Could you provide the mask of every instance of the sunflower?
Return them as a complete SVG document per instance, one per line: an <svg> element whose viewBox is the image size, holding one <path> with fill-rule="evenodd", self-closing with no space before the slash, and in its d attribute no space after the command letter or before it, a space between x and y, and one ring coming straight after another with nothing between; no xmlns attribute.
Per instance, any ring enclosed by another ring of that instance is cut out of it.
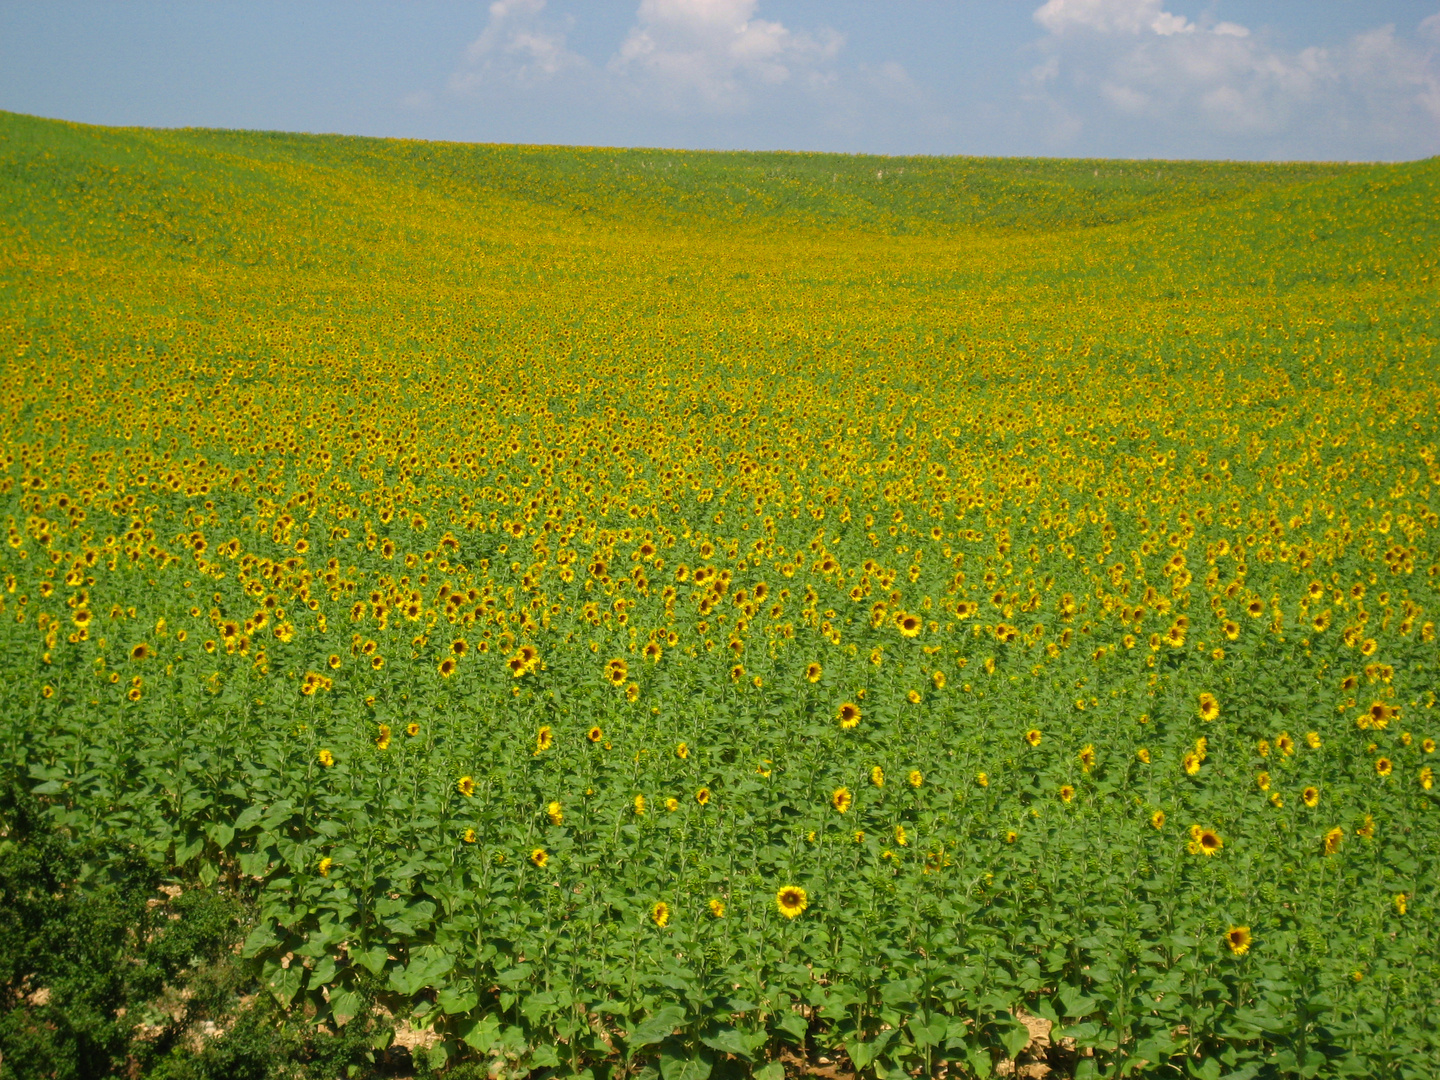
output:
<svg viewBox="0 0 1440 1080"><path fill-rule="evenodd" d="M340 655L332 654L328 657L327 662L328 666L332 669L338 670L342 663Z"/></svg>
<svg viewBox="0 0 1440 1080"><path fill-rule="evenodd" d="M592 743L598 743L603 737L603 730L597 725L591 727L587 730L586 739Z"/></svg>
<svg viewBox="0 0 1440 1080"><path fill-rule="evenodd" d="M553 745L554 740L553 731L550 725L543 725L537 730L536 743L536 753L540 753L549 750Z"/></svg>
<svg viewBox="0 0 1440 1080"><path fill-rule="evenodd" d="M328 768L334 765L336 760L332 752L327 748L323 748L318 753L318 761L322 767Z"/></svg>
<svg viewBox="0 0 1440 1080"><path fill-rule="evenodd" d="M1166 820L1166 816L1162 810L1157 810L1150 816L1150 823L1157 831L1163 829Z"/></svg>
<svg viewBox="0 0 1440 1080"><path fill-rule="evenodd" d="M1434 739L1430 738L1427 738L1422 741L1421 748L1427 754L1433 753L1436 748L1436 743Z"/></svg>
<svg viewBox="0 0 1440 1080"><path fill-rule="evenodd" d="M130 659L136 661L144 660L154 655L148 645L143 642L134 646L130 652Z"/></svg>
<svg viewBox="0 0 1440 1080"><path fill-rule="evenodd" d="M1065 784L1060 787L1059 794L1062 800L1067 804L1071 802L1075 795L1075 789L1073 785Z"/></svg>
<svg viewBox="0 0 1440 1080"><path fill-rule="evenodd" d="M683 760L688 758L689 754L689 748L687 742L679 742L675 749L675 756Z"/></svg>
<svg viewBox="0 0 1440 1080"><path fill-rule="evenodd" d="M529 859L537 868L545 868L549 858L547 851L543 848L537 847L532 850L530 854Z"/></svg>
<svg viewBox="0 0 1440 1080"><path fill-rule="evenodd" d="M644 656L653 663L657 662L662 658L663 651L660 645L654 641L650 641L645 647L643 651Z"/></svg>
<svg viewBox="0 0 1440 1080"><path fill-rule="evenodd" d="M846 813L852 805L853 800L853 796L850 790L845 787L839 787L832 792L831 803L835 810L841 813Z"/></svg>
<svg viewBox="0 0 1440 1080"><path fill-rule="evenodd" d="M822 675L822 666L818 663L812 662L807 665L805 672L805 677L809 682L814 683L818 681Z"/></svg>
<svg viewBox="0 0 1440 1080"><path fill-rule="evenodd" d="M412 737L418 736L420 730L420 726L418 722L412 721L406 725L406 732L407 736Z"/></svg>
<svg viewBox="0 0 1440 1080"><path fill-rule="evenodd" d="M861 718L861 712L857 705L851 702L845 702L840 705L837 714L840 726L844 729L852 729L857 726Z"/></svg>
<svg viewBox="0 0 1440 1080"><path fill-rule="evenodd" d="M695 793L695 799L700 806L707 806L711 799L711 790L707 787L702 787Z"/></svg>
<svg viewBox="0 0 1440 1080"><path fill-rule="evenodd" d="M1199 755L1193 752L1186 754L1182 760L1183 767L1186 774L1192 776L1196 775L1200 771L1201 765L1201 759Z"/></svg>
<svg viewBox="0 0 1440 1080"><path fill-rule="evenodd" d="M1252 936L1249 926L1231 926L1227 932L1226 937L1226 942L1231 952L1238 956L1244 955L1249 949L1252 943Z"/></svg>
<svg viewBox="0 0 1440 1080"><path fill-rule="evenodd" d="M711 915L717 919L725 917L726 908L725 903L721 900L717 898L712 898L708 903L708 908Z"/></svg>
<svg viewBox="0 0 1440 1080"><path fill-rule="evenodd" d="M1303 789L1301 797L1305 806L1312 809L1318 805L1320 794L1317 788L1313 786L1308 786Z"/></svg>
<svg viewBox="0 0 1440 1080"><path fill-rule="evenodd" d="M1151 763L1151 756L1148 748L1142 747L1137 750L1137 757L1140 762L1147 765Z"/></svg>
<svg viewBox="0 0 1440 1080"><path fill-rule="evenodd" d="M638 794L634 797L633 804L634 813L638 816L643 816L646 811L646 802L643 794Z"/></svg>
<svg viewBox="0 0 1440 1080"><path fill-rule="evenodd" d="M883 769L877 765L872 767L869 776L870 782L877 787L883 787L885 782L885 775Z"/></svg>
<svg viewBox="0 0 1440 1080"><path fill-rule="evenodd" d="M476 786L472 776L467 775L461 777L457 782L457 790L463 795L467 797L473 797L476 789Z"/></svg>
<svg viewBox="0 0 1440 1080"><path fill-rule="evenodd" d="M1327 856L1332 855L1339 850L1344 837L1343 829L1336 827L1328 831L1324 837L1324 852Z"/></svg>
<svg viewBox="0 0 1440 1080"><path fill-rule="evenodd" d="M898 846L908 846L908 835L904 825L896 825L894 831L895 840Z"/></svg>
<svg viewBox="0 0 1440 1080"><path fill-rule="evenodd" d="M1084 772L1088 774L1096 763L1096 752L1093 744L1087 744L1079 753L1078 758L1082 766Z"/></svg>
<svg viewBox="0 0 1440 1080"><path fill-rule="evenodd" d="M778 890L776 896L776 902L781 914L787 918L792 919L801 914L808 906L808 898L804 889L793 885L787 885Z"/></svg>
<svg viewBox="0 0 1440 1080"><path fill-rule="evenodd" d="M897 612L895 616L896 625L902 635L909 638L918 637L924 624L919 616L903 612Z"/></svg>
<svg viewBox="0 0 1440 1080"><path fill-rule="evenodd" d="M471 827L464 831L461 838L464 843L471 844L475 843L477 839L477 834L475 828Z"/></svg>
<svg viewBox="0 0 1440 1080"><path fill-rule="evenodd" d="M1018 833L1013 830L1008 830L1004 835L1004 839L1006 843L1011 844L1015 843L1018 838Z"/></svg>
<svg viewBox="0 0 1440 1080"><path fill-rule="evenodd" d="M920 692L915 689L910 689L907 694L907 700L912 704L919 704L922 700Z"/></svg>
<svg viewBox="0 0 1440 1080"><path fill-rule="evenodd" d="M1240 631L1240 626L1232 620L1226 620L1222 625L1222 630L1225 636L1229 640L1234 641L1238 639Z"/></svg>
<svg viewBox="0 0 1440 1080"><path fill-rule="evenodd" d="M923 774L918 770L911 770L907 776L907 781L913 788L919 788L923 782Z"/></svg>
<svg viewBox="0 0 1440 1080"><path fill-rule="evenodd" d="M1199 717L1205 721L1212 721L1218 717L1220 711L1217 699L1211 694L1207 692L1199 695Z"/></svg>
<svg viewBox="0 0 1440 1080"><path fill-rule="evenodd" d="M667 797L664 804L667 811L673 813L679 809L679 803L677 799L673 797Z"/></svg>
<svg viewBox="0 0 1440 1080"><path fill-rule="evenodd" d="M988 787L989 783L989 779L987 773L982 771L976 774L976 784L981 787Z"/></svg>
<svg viewBox="0 0 1440 1080"><path fill-rule="evenodd" d="M1212 830L1202 828L1194 839L1200 853L1210 856L1217 854L1223 846L1223 839Z"/></svg>
<svg viewBox="0 0 1440 1080"><path fill-rule="evenodd" d="M457 667L456 660L450 657L446 657L439 664L437 669L439 674L445 678L449 678L456 671Z"/></svg>
<svg viewBox="0 0 1440 1080"><path fill-rule="evenodd" d="M328 876L333 865L333 858L327 856L318 861L317 867L318 873L322 876Z"/></svg>
<svg viewBox="0 0 1440 1080"><path fill-rule="evenodd" d="M1419 779L1423 790L1428 791L1432 789L1434 776L1432 767L1426 766L1421 769Z"/></svg>
<svg viewBox="0 0 1440 1080"><path fill-rule="evenodd" d="M388 749L391 739L391 730L388 724L379 724L375 742L378 749L383 751Z"/></svg>
<svg viewBox="0 0 1440 1080"><path fill-rule="evenodd" d="M557 826L561 825L563 821L563 808L561 803L557 800L548 803L546 810L547 816L552 825Z"/></svg>
<svg viewBox="0 0 1440 1080"><path fill-rule="evenodd" d="M1279 750L1286 756L1292 755L1294 751L1294 742L1288 732L1282 732L1274 741L1275 748Z"/></svg>
<svg viewBox="0 0 1440 1080"><path fill-rule="evenodd" d="M1271 783L1271 777L1267 771L1262 771L1256 774L1256 783L1260 790L1264 791L1268 791Z"/></svg>
<svg viewBox="0 0 1440 1080"><path fill-rule="evenodd" d="M1403 916L1407 913L1408 899L1408 894L1404 892L1400 892L1395 894L1393 898L1394 905L1397 915Z"/></svg>
<svg viewBox="0 0 1440 1080"><path fill-rule="evenodd" d="M465 640L461 639L457 639L451 642L451 652L457 658L463 658L466 654L468 648Z"/></svg>
<svg viewBox="0 0 1440 1080"><path fill-rule="evenodd" d="M1373 815L1366 813L1362 825L1355 830L1357 836L1368 839L1374 837L1375 825Z"/></svg>
<svg viewBox="0 0 1440 1080"><path fill-rule="evenodd" d="M1040 730L1032 728L1025 733L1024 740L1032 747L1038 747L1042 738L1042 734Z"/></svg>
<svg viewBox="0 0 1440 1080"><path fill-rule="evenodd" d="M1312 749L1319 749L1322 745L1322 740L1316 731L1311 731L1306 734L1305 738L1307 746Z"/></svg>
<svg viewBox="0 0 1440 1080"><path fill-rule="evenodd" d="M667 903L663 901L657 901L652 906L650 913L651 919L657 927L665 927L669 922L671 915L671 909Z"/></svg>
<svg viewBox="0 0 1440 1080"><path fill-rule="evenodd" d="M1389 758L1385 757L1380 757L1375 762L1375 770L1378 776L1382 777L1388 777L1393 772L1393 764Z"/></svg>

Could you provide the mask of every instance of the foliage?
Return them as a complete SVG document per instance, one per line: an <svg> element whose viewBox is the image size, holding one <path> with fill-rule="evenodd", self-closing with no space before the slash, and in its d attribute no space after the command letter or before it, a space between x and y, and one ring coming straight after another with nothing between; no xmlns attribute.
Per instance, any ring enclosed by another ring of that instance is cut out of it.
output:
<svg viewBox="0 0 1440 1080"><path fill-rule="evenodd" d="M1078 1075L1424 1076L1436 1053L1436 696L1436 165L1310 166L880 159L475 147L244 133L100 129L0 116L0 334L5 378L1 637L6 765L27 780L48 828L212 888L257 896L243 955L279 1010L363 1045L376 1003L434 1033L429 1068L780 1075L784 1051L838 1050L877 1078L923 1068L986 1076L1030 1042L1022 1014L1048 1019Z"/></svg>

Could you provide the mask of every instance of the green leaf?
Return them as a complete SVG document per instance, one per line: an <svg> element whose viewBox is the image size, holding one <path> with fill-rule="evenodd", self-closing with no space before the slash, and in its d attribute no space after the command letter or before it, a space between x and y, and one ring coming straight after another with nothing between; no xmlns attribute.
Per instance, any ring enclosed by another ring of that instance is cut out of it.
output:
<svg viewBox="0 0 1440 1080"><path fill-rule="evenodd" d="M1021 1021L1014 1020L1009 1023L1001 1025L1001 1039L1009 1058L1014 1059L1026 1048L1030 1040L1030 1034L1028 1028Z"/></svg>
<svg viewBox="0 0 1440 1080"><path fill-rule="evenodd" d="M244 958L253 958L265 950L279 944L281 939L276 932L274 925L268 922L262 922L248 935L242 947L240 955Z"/></svg>
<svg viewBox="0 0 1440 1080"><path fill-rule="evenodd" d="M752 1075L755 1080L785 1080L784 1064L778 1061L773 1061L755 1070Z"/></svg>
<svg viewBox="0 0 1440 1080"><path fill-rule="evenodd" d="M352 961L374 974L378 975L385 967L388 960L388 952L385 947L376 945L366 949L353 948L349 954Z"/></svg>
<svg viewBox="0 0 1440 1080"><path fill-rule="evenodd" d="M478 995L466 982L465 984L450 984L440 991L437 997L437 1003L440 1009L448 1015L468 1013L478 1006Z"/></svg>
<svg viewBox="0 0 1440 1080"><path fill-rule="evenodd" d="M360 1014L364 1008L364 999L351 989L341 989L331 993L330 1004L332 1016L337 1026L343 1026L353 1017Z"/></svg>
<svg viewBox="0 0 1440 1080"><path fill-rule="evenodd" d="M473 1021L463 1022L457 1026L462 1041L482 1055L490 1052L497 1041L501 1026L495 1015L490 1014Z"/></svg>
<svg viewBox="0 0 1440 1080"><path fill-rule="evenodd" d="M287 968L282 968L278 962L272 961L274 968L266 972L265 984L282 1008L288 1007L302 988L306 972L299 963L293 963Z"/></svg>
<svg viewBox="0 0 1440 1080"><path fill-rule="evenodd" d="M748 1060L752 1057L755 1050L765 1042L766 1037L763 1032L751 1034L744 1033L734 1028L722 1028L708 1036L702 1037L700 1041L705 1045L715 1050Z"/></svg>
<svg viewBox="0 0 1440 1080"><path fill-rule="evenodd" d="M663 1080L708 1080L713 1067L713 1055L701 1050L681 1050L673 1051L663 1047L660 1056L660 1069Z"/></svg>
<svg viewBox="0 0 1440 1080"><path fill-rule="evenodd" d="M630 1049L638 1049L661 1042L669 1037L675 1029L683 1024L686 1014L682 1008L674 1006L666 1006L633 1028L627 1041Z"/></svg>
<svg viewBox="0 0 1440 1080"><path fill-rule="evenodd" d="M797 1012L787 1011L776 1021L776 1028L788 1035L798 1044L803 1042L808 1032L809 1024L806 1018Z"/></svg>
<svg viewBox="0 0 1440 1080"><path fill-rule="evenodd" d="M447 1043L442 1041L432 1045L427 1052L426 1059L429 1068L436 1071L444 1069L453 1055L452 1049Z"/></svg>

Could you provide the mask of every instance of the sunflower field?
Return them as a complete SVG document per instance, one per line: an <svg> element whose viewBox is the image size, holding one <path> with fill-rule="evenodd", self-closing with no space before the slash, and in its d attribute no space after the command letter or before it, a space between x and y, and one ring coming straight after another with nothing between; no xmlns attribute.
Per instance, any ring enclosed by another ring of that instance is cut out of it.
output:
<svg viewBox="0 0 1440 1080"><path fill-rule="evenodd" d="M393 1016L424 1036L416 1067L459 1075L782 1079L819 1063L868 1076L1432 1077L1440 1059L1440 794L1433 782L1440 725L1440 288L1440 164L1304 165L858 157L480 146L255 133L94 128L0 113L0 687L0 768L55 834L87 839L94 852L60 889L84 892L117 860L141 860L177 886L248 905L239 959L287 1016L384 1052ZM33 983L10 980L6 1008L39 1008Z"/></svg>

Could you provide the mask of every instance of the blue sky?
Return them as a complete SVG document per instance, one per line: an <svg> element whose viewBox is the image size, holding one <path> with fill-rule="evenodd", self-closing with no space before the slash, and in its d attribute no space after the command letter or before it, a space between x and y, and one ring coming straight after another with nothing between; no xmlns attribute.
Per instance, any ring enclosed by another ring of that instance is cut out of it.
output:
<svg viewBox="0 0 1440 1080"><path fill-rule="evenodd" d="M91 123L259 128L477 141L896 153L1191 158L1395 160L1440 154L1440 0L825 0L498 0L488 3L311 0L307 2L0 2L0 108Z"/></svg>

